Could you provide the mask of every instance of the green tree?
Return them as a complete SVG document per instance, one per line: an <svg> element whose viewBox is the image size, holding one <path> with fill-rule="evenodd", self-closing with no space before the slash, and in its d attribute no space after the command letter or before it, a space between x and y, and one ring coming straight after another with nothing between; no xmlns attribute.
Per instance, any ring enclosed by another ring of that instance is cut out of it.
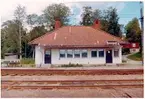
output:
<svg viewBox="0 0 145 99"><path fill-rule="evenodd" d="M16 23L18 26L18 31L19 35L16 37L19 37L19 47L20 59L22 59L22 54L21 56L22 52L22 50L21 52L22 48L21 44L22 46L22 41L21 41L23 33L22 35L22 29L23 23L26 17L25 7L24 7L20 5L19 4L14 12L14 16L16 21L17 19Z"/></svg>
<svg viewBox="0 0 145 99"><path fill-rule="evenodd" d="M140 53L142 50L141 44L142 46L141 37L141 31L138 20L137 18L133 18L125 27L126 33L126 39L130 42L139 42L141 50L140 48Z"/></svg>
<svg viewBox="0 0 145 99"><path fill-rule="evenodd" d="M54 27L55 21L56 19L60 19L62 25L67 25L69 21L68 17L70 14L70 9L62 3L58 4L53 4L48 6L43 12L44 13L43 16L40 16L44 18L44 22L48 25Z"/></svg>
<svg viewBox="0 0 145 99"><path fill-rule="evenodd" d="M137 18L133 18L125 27L126 33L126 37L129 42L138 42L139 40L139 38L138 38L141 33L141 31L138 20Z"/></svg>
<svg viewBox="0 0 145 99"><path fill-rule="evenodd" d="M27 15L27 23L32 26L36 24L38 19L38 15L36 14L31 14Z"/></svg>
<svg viewBox="0 0 145 99"><path fill-rule="evenodd" d="M4 22L2 25L1 33L2 35L1 34L2 42L2 55L4 55L4 53L19 53L19 27L18 22L19 24L18 20L11 20ZM26 32L23 28L22 24L20 24L21 26L22 42L26 41L25 40L25 38Z"/></svg>
<svg viewBox="0 0 145 99"><path fill-rule="evenodd" d="M6 50L5 44L6 38L5 34L6 35L5 29L1 29L1 58L4 58L4 54Z"/></svg>
<svg viewBox="0 0 145 99"><path fill-rule="evenodd" d="M40 16L36 14L30 14L28 15L27 16L27 24L31 26L31 28L35 26L40 26L45 25L46 22L44 14L40 15Z"/></svg>
<svg viewBox="0 0 145 99"><path fill-rule="evenodd" d="M121 26L118 22L119 18L117 13L117 9L110 7L106 10L102 11L98 9L96 9L93 11L91 7L87 6L85 7L83 7L83 13L81 14L82 18L81 25L89 26L92 25L95 19L99 19L101 22L101 29L111 34L119 37L121 36L121 32L120 28Z"/></svg>
<svg viewBox="0 0 145 99"><path fill-rule="evenodd" d="M48 30L44 28L46 27L42 25L43 26L37 26L32 29L29 33L29 41L34 40L34 39L39 37L40 36L44 35L47 31Z"/></svg>
<svg viewBox="0 0 145 99"><path fill-rule="evenodd" d="M120 31L121 33L120 28L120 24L118 22L119 18L117 13L117 9L110 7L106 10L104 10L102 20L101 24L102 22L102 29L107 32L115 36L119 36L118 37L120 36Z"/></svg>
<svg viewBox="0 0 145 99"><path fill-rule="evenodd" d="M99 19L101 22L102 18L102 11L98 9L95 9L93 12L92 18L93 16L93 22L95 19Z"/></svg>
<svg viewBox="0 0 145 99"><path fill-rule="evenodd" d="M83 9L83 13L81 14L82 20L80 23L82 25L89 26L93 24L93 13L92 8L88 6L84 6Z"/></svg>
<svg viewBox="0 0 145 99"><path fill-rule="evenodd" d="M37 20L37 24L41 26L43 25L46 26L46 24L45 23L49 20L46 19L44 14L43 14L39 16L38 16Z"/></svg>

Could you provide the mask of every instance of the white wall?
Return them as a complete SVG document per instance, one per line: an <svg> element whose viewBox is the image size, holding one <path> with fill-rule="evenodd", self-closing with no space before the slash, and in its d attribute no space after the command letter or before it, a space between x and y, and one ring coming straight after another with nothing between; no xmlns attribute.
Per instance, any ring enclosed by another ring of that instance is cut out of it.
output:
<svg viewBox="0 0 145 99"><path fill-rule="evenodd" d="M104 52L104 57L100 57L99 59L99 57L93 58L91 56L91 52L89 48L88 51L88 57L86 58L80 58L82 57L78 58L73 58L75 57L71 58L59 58L59 50L57 49L52 49L51 52L52 64L67 64L71 63L75 64L79 63L77 64L105 64L106 62L106 57L105 59L106 55Z"/></svg>
<svg viewBox="0 0 145 99"><path fill-rule="evenodd" d="M41 46L35 46L35 64L36 66L40 66L40 65L44 64L44 48Z"/></svg>
<svg viewBox="0 0 145 99"><path fill-rule="evenodd" d="M131 48L130 51L130 53L135 53L139 52L140 49L138 48Z"/></svg>
<svg viewBox="0 0 145 99"><path fill-rule="evenodd" d="M88 57L86 58L80 58L82 57L78 58L74 58L74 55L73 58L60 58L59 55L59 49L51 49L51 64L57 64L55 65L64 64L70 64L68 63L77 64L92 64L90 65L97 64L106 64L106 49L104 52L104 57L100 57L92 58L91 55L91 49L88 49ZM35 49L35 62L36 66L44 65L44 47L40 46L36 46ZM112 53L113 63L115 64L122 63L122 49L120 46L119 51L119 57L114 57L114 49L112 49ZM99 55L98 52L97 55Z"/></svg>
<svg viewBox="0 0 145 99"><path fill-rule="evenodd" d="M119 51L119 57L114 57L114 49L112 49L112 50L113 54L112 52L113 60L114 65L115 64L122 63L122 48L120 46Z"/></svg>

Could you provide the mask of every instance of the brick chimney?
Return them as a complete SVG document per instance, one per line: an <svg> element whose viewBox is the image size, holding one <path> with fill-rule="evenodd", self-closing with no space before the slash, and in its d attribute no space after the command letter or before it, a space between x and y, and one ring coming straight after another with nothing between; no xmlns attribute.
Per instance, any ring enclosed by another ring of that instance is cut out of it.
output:
<svg viewBox="0 0 145 99"><path fill-rule="evenodd" d="M61 27L61 24L60 19L57 18L55 21L55 30Z"/></svg>
<svg viewBox="0 0 145 99"><path fill-rule="evenodd" d="M100 27L100 22L97 18L96 21L95 19L92 27L96 29L100 29L101 25Z"/></svg>

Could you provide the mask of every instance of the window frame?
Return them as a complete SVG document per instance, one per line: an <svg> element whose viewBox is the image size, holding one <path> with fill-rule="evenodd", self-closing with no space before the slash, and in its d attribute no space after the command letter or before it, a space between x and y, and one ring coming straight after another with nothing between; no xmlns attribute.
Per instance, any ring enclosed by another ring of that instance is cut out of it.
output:
<svg viewBox="0 0 145 99"><path fill-rule="evenodd" d="M59 58L66 58L66 50L64 49L60 49L59 52ZM60 53L61 55L61 51L64 51L64 57L61 57Z"/></svg>
<svg viewBox="0 0 145 99"><path fill-rule="evenodd" d="M79 49L75 49L74 52L74 58L81 58L81 50ZM79 50L79 57L76 57L75 55L77 50L78 52Z"/></svg>
<svg viewBox="0 0 145 99"><path fill-rule="evenodd" d="M67 49L66 53L66 57L69 58L73 58L73 50L71 49ZM68 51L72 51L72 57L68 57L68 53L69 55Z"/></svg>
<svg viewBox="0 0 145 99"><path fill-rule="evenodd" d="M105 50L103 49L99 49L98 52L98 56L100 58L104 58L105 57L104 53L105 55ZM100 56L100 52L99 54L100 51L103 51L103 56Z"/></svg>
<svg viewBox="0 0 145 99"><path fill-rule="evenodd" d="M92 49L91 52L91 58L97 58L98 56L98 50L96 49ZM96 51L97 54L96 57L93 57L92 55L92 51Z"/></svg>
<svg viewBox="0 0 145 99"><path fill-rule="evenodd" d="M88 50L86 49L82 49L81 52L81 57L84 58L88 58ZM83 57L83 53L85 53L86 50L86 52L87 56L85 57ZM84 52L83 52L83 51L84 51Z"/></svg>
<svg viewBox="0 0 145 99"><path fill-rule="evenodd" d="M120 56L119 53L119 49L114 49L114 57L119 57ZM117 56L115 56L115 52L117 51L118 52Z"/></svg>

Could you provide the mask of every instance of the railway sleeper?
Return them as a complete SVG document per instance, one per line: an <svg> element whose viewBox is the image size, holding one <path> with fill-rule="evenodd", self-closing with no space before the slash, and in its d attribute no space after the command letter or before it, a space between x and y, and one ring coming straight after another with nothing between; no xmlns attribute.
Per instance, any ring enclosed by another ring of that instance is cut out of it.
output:
<svg viewBox="0 0 145 99"><path fill-rule="evenodd" d="M79 85L75 86L77 85L72 86L68 85L70 86L65 85L61 85L60 87L60 85L56 86L3 86L2 89L8 88L9 87L13 89L46 89L44 88L53 89L51 88L56 89L61 89L72 88L70 89L75 88L106 88L106 89L110 88L114 88L119 87L124 88L128 87L126 88L130 87L133 88L131 87L138 88L143 87L143 84L132 84L128 85L85 85L83 86Z"/></svg>

